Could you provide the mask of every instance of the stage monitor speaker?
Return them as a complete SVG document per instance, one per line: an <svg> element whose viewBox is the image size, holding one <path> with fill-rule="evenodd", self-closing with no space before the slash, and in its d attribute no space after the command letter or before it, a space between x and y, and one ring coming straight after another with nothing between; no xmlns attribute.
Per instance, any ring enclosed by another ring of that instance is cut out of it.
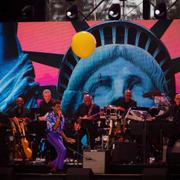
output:
<svg viewBox="0 0 180 180"><path fill-rule="evenodd" d="M0 165L5 165L9 163L9 137L10 127L10 123L8 117L8 116L3 113L0 112Z"/></svg>
<svg viewBox="0 0 180 180"><path fill-rule="evenodd" d="M106 171L109 160L110 155L110 151L84 151L83 154L83 168L91 168L94 174L95 173L105 173Z"/></svg>
<svg viewBox="0 0 180 180"><path fill-rule="evenodd" d="M67 171L67 178L65 179L69 180L73 180L77 179L84 180L92 180L94 176L92 170L89 168L69 168Z"/></svg>
<svg viewBox="0 0 180 180"><path fill-rule="evenodd" d="M180 146L178 145L180 145L179 141L178 144L177 142L173 148L167 148L167 157L166 157L168 165L169 164L180 164Z"/></svg>
<svg viewBox="0 0 180 180"><path fill-rule="evenodd" d="M154 180L152 179L157 180L167 180L167 177L168 173L167 175L168 170L165 168L145 168L143 172L143 179L141 180Z"/></svg>
<svg viewBox="0 0 180 180"><path fill-rule="evenodd" d="M123 163L134 162L136 161L137 153L137 144L135 143L130 143L118 142L116 143L115 144L115 148L112 152L112 162L115 163Z"/></svg>
<svg viewBox="0 0 180 180"><path fill-rule="evenodd" d="M4 167L0 167L0 179L3 180L13 180L14 178L14 169L12 168Z"/></svg>

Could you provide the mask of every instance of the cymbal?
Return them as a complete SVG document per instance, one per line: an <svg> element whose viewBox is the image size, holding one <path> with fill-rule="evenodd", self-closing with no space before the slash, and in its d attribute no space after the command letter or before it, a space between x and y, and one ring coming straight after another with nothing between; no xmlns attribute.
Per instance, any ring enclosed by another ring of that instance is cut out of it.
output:
<svg viewBox="0 0 180 180"><path fill-rule="evenodd" d="M161 92L158 90L152 90L154 91L150 91L143 94L143 97L146 97L144 98L148 97L161 96Z"/></svg>

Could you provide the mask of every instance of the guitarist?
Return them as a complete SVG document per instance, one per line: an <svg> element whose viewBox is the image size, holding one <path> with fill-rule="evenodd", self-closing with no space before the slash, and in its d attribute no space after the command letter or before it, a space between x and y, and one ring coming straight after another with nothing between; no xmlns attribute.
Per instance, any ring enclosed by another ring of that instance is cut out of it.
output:
<svg viewBox="0 0 180 180"><path fill-rule="evenodd" d="M17 154L15 155L21 155L23 159L27 158L28 160L31 156L32 151L31 153L30 151L30 155L26 156L26 151L25 154L23 153L26 149L26 146L25 149L22 143L23 141L21 140L26 140L27 124L30 119L31 115L29 111L24 105L24 101L22 97L18 97L15 102L16 106L10 110L9 115L11 125L12 129L12 132L15 137L17 137L16 140L17 141L15 147L16 150L17 144L18 144L22 144L19 146L23 148L23 150L19 149L20 152L16 151Z"/></svg>
<svg viewBox="0 0 180 180"><path fill-rule="evenodd" d="M14 126L13 125L14 122L19 121L24 122L22 123L24 127L23 127L26 131L26 126L28 122L28 120L30 120L31 115L29 110L26 107L25 109L24 102L24 101L22 97L18 97L15 102L15 104L16 106L10 110L9 115L10 119L12 120L11 123L13 130L13 135L16 131L16 130Z"/></svg>
<svg viewBox="0 0 180 180"><path fill-rule="evenodd" d="M92 98L89 94L85 94L83 98L83 103L81 104L80 105L75 113L75 117L76 119L75 123L75 127L77 127L81 130L82 134L83 135L87 135L88 144L90 149L94 149L95 145L95 140L97 132L97 126L95 121L99 119L100 107L97 105L93 103Z"/></svg>

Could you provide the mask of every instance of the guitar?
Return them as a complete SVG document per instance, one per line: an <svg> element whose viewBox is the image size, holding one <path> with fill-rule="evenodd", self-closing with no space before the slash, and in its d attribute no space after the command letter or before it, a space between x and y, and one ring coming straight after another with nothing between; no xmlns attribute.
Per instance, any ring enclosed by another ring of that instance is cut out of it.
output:
<svg viewBox="0 0 180 180"><path fill-rule="evenodd" d="M38 120L41 121L46 121L47 117L49 114L49 112L48 112L43 116L38 117Z"/></svg>
<svg viewBox="0 0 180 180"><path fill-rule="evenodd" d="M32 156L32 151L29 147L29 143L26 138L24 125L23 120L23 118L15 118L17 117L9 119L13 122L13 123L16 130L17 136L18 134L18 139L20 142L20 144L19 144L21 148L23 158L30 159Z"/></svg>
<svg viewBox="0 0 180 180"><path fill-rule="evenodd" d="M80 117L75 121L74 126L75 131L79 131L81 129L81 125L82 121L90 121L88 122L92 121L96 121L99 119L95 118L103 112L99 112L95 114L89 116L87 115Z"/></svg>

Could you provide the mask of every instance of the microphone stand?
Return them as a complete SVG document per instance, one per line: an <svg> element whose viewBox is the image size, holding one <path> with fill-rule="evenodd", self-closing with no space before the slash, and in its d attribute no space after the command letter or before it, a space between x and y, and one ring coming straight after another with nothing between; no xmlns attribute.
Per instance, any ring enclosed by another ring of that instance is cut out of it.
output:
<svg viewBox="0 0 180 180"><path fill-rule="evenodd" d="M123 131L124 133L126 122L126 120L132 108L130 107L127 112L123 119Z"/></svg>
<svg viewBox="0 0 180 180"><path fill-rule="evenodd" d="M146 160L147 156L147 148L146 150L147 146L146 148L147 144L147 137L146 139L147 131L147 122L145 117L143 115L142 117L144 120L143 134L142 132L143 136L143 163L146 164L147 162L147 158Z"/></svg>
<svg viewBox="0 0 180 180"><path fill-rule="evenodd" d="M82 156L80 157L87 160L91 160L96 161L90 157L86 156L85 156L77 151L69 147L67 147L69 150L75 154L79 154L77 155ZM77 163L77 165L78 165L78 164Z"/></svg>

